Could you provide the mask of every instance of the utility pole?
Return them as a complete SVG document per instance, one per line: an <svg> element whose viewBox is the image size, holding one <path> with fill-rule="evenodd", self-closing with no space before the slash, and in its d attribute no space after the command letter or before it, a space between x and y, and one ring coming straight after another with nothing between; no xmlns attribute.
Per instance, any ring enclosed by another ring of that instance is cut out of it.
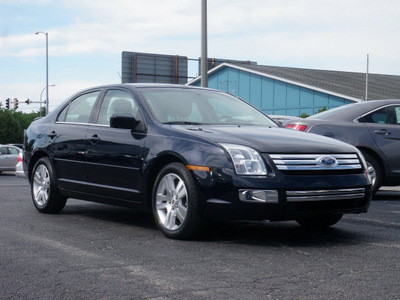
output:
<svg viewBox="0 0 400 300"><path fill-rule="evenodd" d="M208 68L207 47L207 0L202 0L201 5L201 86L204 87L208 87Z"/></svg>
<svg viewBox="0 0 400 300"><path fill-rule="evenodd" d="M40 31L35 33L36 35L40 33L44 34L46 39L46 116L49 112L49 95L48 86L49 88L48 81L48 34L49 33Z"/></svg>
<svg viewBox="0 0 400 300"><path fill-rule="evenodd" d="M368 83L369 67L369 54L367 54L367 64L366 79L365 97L365 101L368 101Z"/></svg>

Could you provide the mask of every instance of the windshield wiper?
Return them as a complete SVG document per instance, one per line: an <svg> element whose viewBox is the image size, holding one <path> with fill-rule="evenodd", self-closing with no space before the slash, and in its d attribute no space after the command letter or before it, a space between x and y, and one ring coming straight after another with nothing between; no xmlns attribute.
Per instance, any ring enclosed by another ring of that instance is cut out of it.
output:
<svg viewBox="0 0 400 300"><path fill-rule="evenodd" d="M204 125L204 123L197 122L181 121L172 121L168 122L163 122L163 124L176 125Z"/></svg>

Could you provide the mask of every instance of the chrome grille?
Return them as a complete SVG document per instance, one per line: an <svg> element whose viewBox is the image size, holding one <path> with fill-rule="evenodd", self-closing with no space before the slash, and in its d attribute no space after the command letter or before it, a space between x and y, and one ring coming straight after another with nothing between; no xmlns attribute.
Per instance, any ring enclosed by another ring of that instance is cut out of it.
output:
<svg viewBox="0 0 400 300"><path fill-rule="evenodd" d="M339 200L352 199L363 198L365 195L365 188L352 188L348 189L344 189L322 190L314 190L292 191L286 191L287 198L287 202L307 202L314 201L335 200Z"/></svg>
<svg viewBox="0 0 400 300"><path fill-rule="evenodd" d="M349 170L356 170L362 168L361 163L357 155L358 154L269 154L275 164L279 170L296 171L316 171ZM335 162L330 165L321 163L324 159L331 162Z"/></svg>

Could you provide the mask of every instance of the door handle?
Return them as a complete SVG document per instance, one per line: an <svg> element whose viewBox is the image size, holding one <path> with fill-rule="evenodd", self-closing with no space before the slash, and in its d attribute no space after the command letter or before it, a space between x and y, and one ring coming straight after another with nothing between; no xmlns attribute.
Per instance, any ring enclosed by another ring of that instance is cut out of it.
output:
<svg viewBox="0 0 400 300"><path fill-rule="evenodd" d="M384 135L386 136L391 134L391 132L385 129L381 129L379 130L375 130L374 132L375 134Z"/></svg>
<svg viewBox="0 0 400 300"><path fill-rule="evenodd" d="M47 134L52 140L55 136L56 138L56 132L54 131L50 132L52 133Z"/></svg>
<svg viewBox="0 0 400 300"><path fill-rule="evenodd" d="M332 133L332 132L328 132L324 134L324 136L332 138L335 138L335 134Z"/></svg>
<svg viewBox="0 0 400 300"><path fill-rule="evenodd" d="M89 138L89 141L93 144L97 143L100 139L97 134L94 135Z"/></svg>

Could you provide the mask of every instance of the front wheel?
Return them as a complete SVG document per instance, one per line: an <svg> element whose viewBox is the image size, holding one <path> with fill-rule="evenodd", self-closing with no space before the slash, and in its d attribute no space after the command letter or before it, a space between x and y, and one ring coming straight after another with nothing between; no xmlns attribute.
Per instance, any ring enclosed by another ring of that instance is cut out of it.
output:
<svg viewBox="0 0 400 300"><path fill-rule="evenodd" d="M382 169L376 159L367 153L363 153L365 159L367 164L367 170L369 175L371 179L372 187L371 186L373 195L374 194L378 191L382 184L383 176Z"/></svg>
<svg viewBox="0 0 400 300"><path fill-rule="evenodd" d="M190 172L182 163L170 163L161 170L156 179L152 194L152 207L154 218L158 227L166 237L177 239L187 239L195 236L201 233L205 227L205 221L200 210L200 197L196 185Z"/></svg>
<svg viewBox="0 0 400 300"><path fill-rule="evenodd" d="M324 228L329 227L335 224L340 221L343 215L344 214L327 214L329 215L324 215L312 217L308 217L300 218L296 219L296 222L300 224L302 226L310 228Z"/></svg>
<svg viewBox="0 0 400 300"><path fill-rule="evenodd" d="M50 161L47 157L42 157L44 158L39 159L35 165L31 177L31 193L33 202L36 208L39 212L46 213L57 213L61 211L64 207L66 203L67 199L65 196L61 195L57 188L55 176L53 167Z"/></svg>

